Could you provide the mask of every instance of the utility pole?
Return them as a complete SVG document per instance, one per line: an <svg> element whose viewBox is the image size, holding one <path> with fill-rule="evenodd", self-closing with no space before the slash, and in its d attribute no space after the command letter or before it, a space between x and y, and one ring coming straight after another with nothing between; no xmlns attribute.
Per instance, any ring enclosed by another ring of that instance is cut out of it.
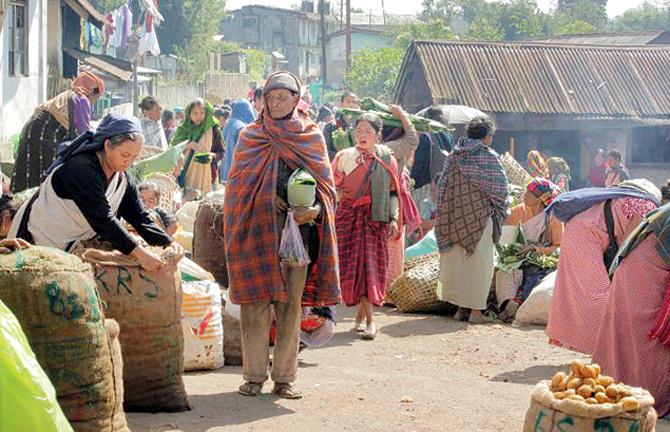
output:
<svg viewBox="0 0 670 432"><path fill-rule="evenodd" d="M346 12L345 10L346 16L346 38L345 36L346 44L346 72L348 73L351 68L351 7L350 0L346 0Z"/></svg>
<svg viewBox="0 0 670 432"><path fill-rule="evenodd" d="M320 0L319 4L320 14L321 36L321 100L323 104L326 85L327 83L327 55L326 38L325 7L325 0Z"/></svg>
<svg viewBox="0 0 670 432"><path fill-rule="evenodd" d="M385 4L384 0L381 0L382 13L383 19L383 24L385 28L386 26L386 17L385 8Z"/></svg>

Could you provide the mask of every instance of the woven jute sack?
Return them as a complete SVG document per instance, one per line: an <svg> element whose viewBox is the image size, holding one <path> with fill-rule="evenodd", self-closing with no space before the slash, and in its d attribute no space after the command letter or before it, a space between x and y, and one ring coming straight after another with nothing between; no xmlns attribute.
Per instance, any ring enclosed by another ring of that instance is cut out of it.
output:
<svg viewBox="0 0 670 432"><path fill-rule="evenodd" d="M154 272L147 272L133 259L113 250L86 249L82 255L83 260L93 265L96 283L102 299L106 304L105 314L117 321L121 329L119 337L124 361L123 375L126 411L153 412L179 412L189 410L190 406L182 378L184 368L183 357L184 345L181 321L181 306L182 302L181 279L177 267L178 257L163 255L164 259L168 260L167 268Z"/></svg>
<svg viewBox="0 0 670 432"><path fill-rule="evenodd" d="M105 319L105 326L110 342L112 360L113 360L113 373L115 389L115 393L117 396L115 403L115 412L119 412L123 413L123 407L124 401L123 396L124 392L123 373L123 366L122 353L119 339L120 327L116 321L111 319ZM113 420L114 431L128 431L125 414L121 416L115 416Z"/></svg>
<svg viewBox="0 0 670 432"><path fill-rule="evenodd" d="M120 373L121 361L113 356L113 345L107 333L102 307L90 267L75 256L53 248L34 246L24 250L0 255L0 298L16 315L40 364L55 387L59 404L75 430L79 432L109 431L114 432L128 431L122 406L123 396Z"/></svg>
<svg viewBox="0 0 670 432"><path fill-rule="evenodd" d="M239 320L226 311L226 299L222 295L222 308L223 336L224 344L223 348L224 352L224 359L225 365L238 366L242 365L242 334Z"/></svg>
<svg viewBox="0 0 670 432"><path fill-rule="evenodd" d="M542 381L536 386L531 398L531 405L526 414L523 432L555 431L572 432L651 432L655 431L657 415L653 408L654 398L645 390L637 388L632 388L633 394L640 403L640 409L634 412L625 412L620 404L588 405L584 402L572 400L559 400L555 399L549 387L549 381Z"/></svg>
<svg viewBox="0 0 670 432"><path fill-rule="evenodd" d="M507 175L509 183L519 186L524 187L532 180L529 174L509 153L505 153L505 154L502 158L502 163Z"/></svg>
<svg viewBox="0 0 670 432"><path fill-rule="evenodd" d="M202 201L198 209L194 226L193 239L193 260L199 265L212 274L217 282L223 287L228 287L228 275L223 232L224 228L223 205L222 201L206 200Z"/></svg>
<svg viewBox="0 0 670 432"><path fill-rule="evenodd" d="M439 269L440 263L439 252L427 255L421 256L408 261L405 265L403 274L394 281L389 288L388 297L391 302L402 312L434 312L444 309L448 304L439 300L437 296L437 283L439 275Z"/></svg>

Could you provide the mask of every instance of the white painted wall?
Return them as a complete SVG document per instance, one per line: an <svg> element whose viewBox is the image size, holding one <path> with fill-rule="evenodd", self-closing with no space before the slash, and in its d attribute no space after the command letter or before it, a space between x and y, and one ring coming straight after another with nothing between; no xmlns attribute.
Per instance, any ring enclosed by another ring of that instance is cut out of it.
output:
<svg viewBox="0 0 670 432"><path fill-rule="evenodd" d="M47 58L46 54L47 44L47 0L28 0L27 18L29 35L28 40L28 77L9 77L8 73L7 56L9 40L8 23L7 15L0 34L0 143L6 142L12 135L20 132L24 124L31 116L35 108L45 101L47 90ZM0 155L3 159L7 159L6 155Z"/></svg>

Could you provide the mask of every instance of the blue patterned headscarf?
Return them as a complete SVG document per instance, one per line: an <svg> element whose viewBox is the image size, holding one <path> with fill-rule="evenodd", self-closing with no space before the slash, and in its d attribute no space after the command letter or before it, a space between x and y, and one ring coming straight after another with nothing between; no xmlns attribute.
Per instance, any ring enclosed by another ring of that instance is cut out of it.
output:
<svg viewBox="0 0 670 432"><path fill-rule="evenodd" d="M62 143L58 146L57 157L54 163L50 166L46 172L47 175L54 171L57 167L63 164L78 154L97 151L104 148L104 141L114 136L129 133L142 133L142 128L140 120L133 116L126 116L118 114L110 113L103 118L95 132L90 130L81 134L72 141L67 141Z"/></svg>

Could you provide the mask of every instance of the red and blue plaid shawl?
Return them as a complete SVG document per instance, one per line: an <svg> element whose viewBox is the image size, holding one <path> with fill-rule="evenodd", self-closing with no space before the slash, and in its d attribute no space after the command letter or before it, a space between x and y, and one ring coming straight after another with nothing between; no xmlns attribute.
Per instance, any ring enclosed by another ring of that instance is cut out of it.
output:
<svg viewBox="0 0 670 432"><path fill-rule="evenodd" d="M303 167L317 180L317 197L322 206L321 223L319 227L320 241L320 254L315 266L316 284L309 284L304 296L311 305L331 305L341 302L334 216L336 201L336 190L323 136L318 127L304 112L296 109L288 120L275 120L262 112L258 119L246 127L240 134L227 182L224 207L225 225L225 241L229 275L231 301L237 305L265 301L287 302L288 295L280 270L278 251L282 227L277 227L276 198L279 158L292 170Z"/></svg>

